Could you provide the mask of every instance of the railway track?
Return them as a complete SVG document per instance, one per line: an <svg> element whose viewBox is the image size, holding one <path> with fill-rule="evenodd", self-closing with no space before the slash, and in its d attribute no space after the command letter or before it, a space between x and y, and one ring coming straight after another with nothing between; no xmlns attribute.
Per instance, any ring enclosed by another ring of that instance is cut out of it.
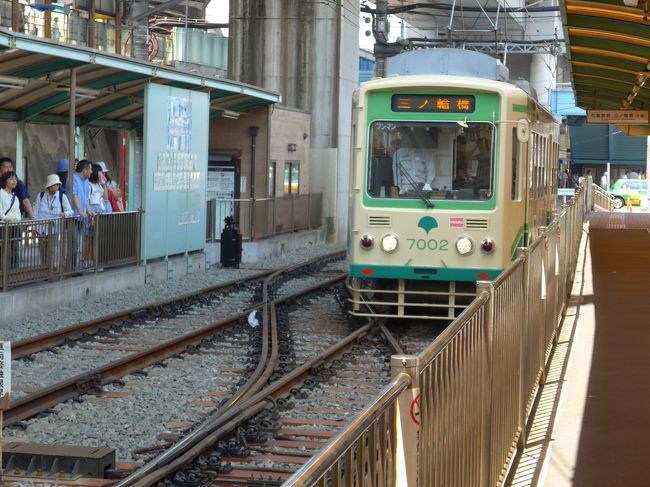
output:
<svg viewBox="0 0 650 487"><path fill-rule="evenodd" d="M70 374L64 379L42 388L33 388L32 393L13 401L9 409L4 414L4 425L10 425L44 411L59 403L75 398L114 382L128 374L139 371L148 366L179 354L213 340L215 335L234 325L245 321L251 309L262 306L262 303L249 303L244 311L237 311L226 318L201 326L190 332L182 333L183 327L176 327L176 337L160 341L156 344L133 354L132 346L140 348L140 344L133 345L134 337L124 334L125 342L115 344L121 352L121 358L112 361L104 359L104 364L77 374ZM342 257L344 253L339 252L285 268L265 275L275 274L279 278L285 278L292 273L319 265L319 261L326 262ZM79 329L98 331L108 326L117 327L116 316L112 315L101 323L97 320L74 327L79 339L88 338L89 334L81 335ZM216 290L211 289L170 301L157 304L146 308L157 310L172 307L174 303L187 302L191 297L200 298ZM79 365L79 359L62 353L61 366L75 367ZM48 335L32 340L31 347L35 349L37 342L51 344L52 337ZM14 370L14 382L21 388L20 371ZM88 354L88 347L79 347L82 354ZM340 274L332 280L337 283L344 276ZM288 294L285 299L290 301L296 298ZM69 327L63 334L71 333L73 327ZM144 326L145 334L152 326ZM45 373L42 366L36 373ZM147 310L139 309L136 313L141 314ZM321 284L326 285L328 281L321 280ZM131 328L122 325L122 330ZM143 339L141 334L135 341ZM129 310L130 315L134 314L134 310ZM125 348L132 353L124 353ZM239 283L232 283L228 288ZM53 366L48 362L47 367ZM219 286L222 290L227 288Z"/></svg>
<svg viewBox="0 0 650 487"><path fill-rule="evenodd" d="M164 429L156 436L140 431L139 419L132 423L137 431L125 431L123 435L137 438L136 442L118 449L118 459L146 461L142 467L140 463L121 464L121 472L110 471L111 476L128 475L116 485L151 485L166 479L180 485L198 485L209 480L213 485L232 485L260 481L277 486L305 462L362 409L389 380L388 362L391 353L402 353L400 337L396 338L384 327L385 337L379 335L383 328L350 323L350 319L337 304L343 298L322 290L340 283L345 276L335 270L313 271L289 282L286 277L296 270L297 265L266 276L259 302L236 316L222 331L202 329L188 334L172 349L164 342L165 357L157 357L153 367L137 362L119 363L145 353L136 353L107 366L116 368L96 371L91 381L71 378L58 399L86 394L84 402L68 411L64 405L57 406L55 414L43 416L34 421L46 430L47 441L71 445L74 441L56 437L61 420L82 419L81 409L89 403L101 414L100 407L121 402L138 414L143 424L147 414L147 397L138 397L138 390L166 381L173 384L176 396L191 400L174 405L182 413L163 418ZM50 413L45 390L30 396L38 406L31 409L19 400L13 405L8 417L10 423L38 411ZM260 310L262 325L252 330L246 323L248 312L254 308ZM205 374L215 376L208 386L197 377ZM96 441L90 444L117 446L103 434L103 443ZM408 346L413 347L420 340L430 341L430 337L411 338ZM113 427L107 423L98 425L107 433ZM288 305L300 302L289 311ZM362 326L350 334L350 328ZM22 438L19 430L14 438Z"/></svg>

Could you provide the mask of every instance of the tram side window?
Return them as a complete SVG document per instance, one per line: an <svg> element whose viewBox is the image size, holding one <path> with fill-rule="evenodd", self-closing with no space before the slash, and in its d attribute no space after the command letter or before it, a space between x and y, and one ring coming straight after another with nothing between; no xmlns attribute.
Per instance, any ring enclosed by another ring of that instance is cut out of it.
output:
<svg viewBox="0 0 650 487"><path fill-rule="evenodd" d="M515 127L512 131L512 175L511 198L514 201L520 201L520 173L519 169L521 161L522 146L523 144L517 139L517 130Z"/></svg>

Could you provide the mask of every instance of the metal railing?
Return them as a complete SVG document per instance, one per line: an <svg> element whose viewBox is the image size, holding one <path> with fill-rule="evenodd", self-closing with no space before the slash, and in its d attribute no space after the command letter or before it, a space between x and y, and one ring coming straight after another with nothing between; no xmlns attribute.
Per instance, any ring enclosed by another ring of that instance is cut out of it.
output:
<svg viewBox="0 0 650 487"><path fill-rule="evenodd" d="M592 211L596 207L600 208L606 211L614 211L614 202L615 200L613 196L599 186L592 183L592 198L593 206L591 207Z"/></svg>
<svg viewBox="0 0 650 487"><path fill-rule="evenodd" d="M212 199L207 201L207 217L206 238L208 242L219 241L225 218L230 215L237 223L243 240L255 240L296 231L319 228L321 226L323 193L314 194L285 196L278 198L244 199Z"/></svg>
<svg viewBox="0 0 650 487"><path fill-rule="evenodd" d="M140 232L141 212L122 212L97 215L91 220L83 222L70 218L62 218L42 220L27 220L10 223L0 223L0 285L3 291L16 286L82 272L98 272L105 268L128 265L138 265L140 258Z"/></svg>
<svg viewBox="0 0 650 487"><path fill-rule="evenodd" d="M526 422L539 386L545 379L545 367L557 333L557 325L566 305L567 295L577 261L589 190L582 184L551 225L543 229L530 247L519 249L516 261L495 281L477 283L477 297L449 327L419 356L392 356L392 376L405 378L410 383L396 398L394 383L377 402L385 414L391 410L397 428L393 450L384 457L370 455L365 459L367 472L374 472L391 459L395 475L384 484L366 476L356 483L342 483L336 473L358 457L345 457L349 449L376 448L369 440L368 430L360 425L369 424L370 418L361 418L334 438L319 456L312 459L290 479L290 485L311 485L329 475L333 485L359 485L494 486L502 483L516 450L525 444Z"/></svg>
<svg viewBox="0 0 650 487"><path fill-rule="evenodd" d="M359 486L368 485L379 487L394 485L396 463L393 453L397 438L395 408L391 406L409 385L410 377L403 374L394 379L382 392L378 398L368 405L349 427L343 430L331 440L318 457L313 457L297 472L283 484L284 487L311 486L327 487L331 485Z"/></svg>

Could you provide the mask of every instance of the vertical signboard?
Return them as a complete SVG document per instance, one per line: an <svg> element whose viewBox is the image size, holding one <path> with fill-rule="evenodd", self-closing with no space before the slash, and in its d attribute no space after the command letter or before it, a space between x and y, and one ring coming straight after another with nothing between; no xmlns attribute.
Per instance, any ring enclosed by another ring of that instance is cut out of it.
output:
<svg viewBox="0 0 650 487"><path fill-rule="evenodd" d="M146 260L205 249L207 163L209 119L209 94L148 83L145 88L143 195L144 218L143 223L142 255Z"/></svg>

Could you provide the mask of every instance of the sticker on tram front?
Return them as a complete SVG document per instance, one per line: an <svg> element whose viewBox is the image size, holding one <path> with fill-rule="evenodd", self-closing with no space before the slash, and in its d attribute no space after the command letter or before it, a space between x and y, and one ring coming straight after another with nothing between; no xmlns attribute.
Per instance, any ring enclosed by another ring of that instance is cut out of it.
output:
<svg viewBox="0 0 650 487"><path fill-rule="evenodd" d="M450 217L449 220L449 227L452 228L464 228L464 218L462 217Z"/></svg>

